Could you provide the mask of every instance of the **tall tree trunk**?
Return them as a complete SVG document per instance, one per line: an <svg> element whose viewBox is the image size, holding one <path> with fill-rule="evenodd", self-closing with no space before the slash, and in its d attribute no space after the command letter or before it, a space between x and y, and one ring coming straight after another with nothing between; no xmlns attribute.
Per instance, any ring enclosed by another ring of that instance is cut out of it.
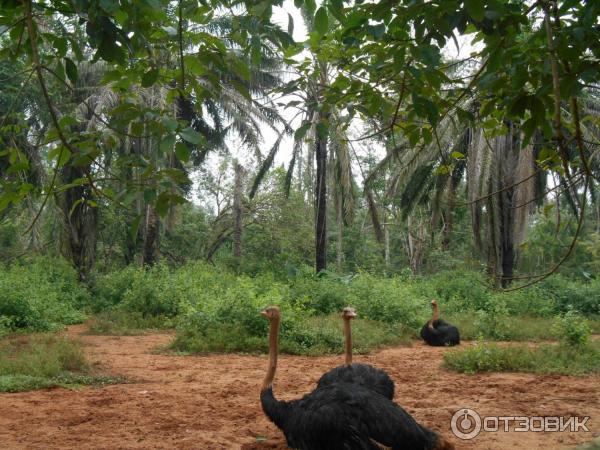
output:
<svg viewBox="0 0 600 450"><path fill-rule="evenodd" d="M320 135L317 131L315 143L316 171L316 182L315 197L316 209L315 234L316 256L316 264L315 268L317 273L326 269L327 261L327 188L327 136Z"/></svg>
<svg viewBox="0 0 600 450"><path fill-rule="evenodd" d="M156 262L157 255L156 254L156 249L158 237L159 224L159 220L154 208L151 204L146 205L145 224L145 230L143 250L143 264L146 266L153 266Z"/></svg>
<svg viewBox="0 0 600 450"><path fill-rule="evenodd" d="M449 249L451 240L451 234L453 230L454 220L454 205L456 198L456 194L462 178L464 167L459 171L455 168L449 181L449 185L447 195L447 205L442 214L443 214L444 225L442 231L442 247L445 251Z"/></svg>
<svg viewBox="0 0 600 450"><path fill-rule="evenodd" d="M336 268L339 274L342 270L343 254L343 231L344 227L343 214L343 200L341 192L340 193L338 188L336 199L336 221L337 229L336 252Z"/></svg>
<svg viewBox="0 0 600 450"><path fill-rule="evenodd" d="M233 204L234 221L233 244L233 255L238 268L241 264L242 250L243 217L243 207L242 203L243 189L243 183L244 169L236 160L235 165L234 197Z"/></svg>
<svg viewBox="0 0 600 450"><path fill-rule="evenodd" d="M389 226L387 222L387 220L384 224L384 258L386 270L390 268L390 241Z"/></svg>
<svg viewBox="0 0 600 450"><path fill-rule="evenodd" d="M57 194L57 200L62 216L62 250L65 257L70 260L77 271L80 280L84 282L95 263L98 226L98 209L89 204L95 200L90 185L79 185ZM77 166L67 165L61 169L61 176L63 183L68 184L86 176L86 168Z"/></svg>
<svg viewBox="0 0 600 450"><path fill-rule="evenodd" d="M415 274L419 273L421 268L423 253L423 246L425 242L426 231L423 223L420 219L416 226L416 230L413 231L413 224L412 215L409 215L407 219L408 237L409 262L411 270Z"/></svg>

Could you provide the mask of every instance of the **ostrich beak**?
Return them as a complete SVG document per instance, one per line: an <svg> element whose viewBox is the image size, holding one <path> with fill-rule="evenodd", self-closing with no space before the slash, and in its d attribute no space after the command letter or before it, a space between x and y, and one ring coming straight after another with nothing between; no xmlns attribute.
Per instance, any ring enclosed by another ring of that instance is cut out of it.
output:
<svg viewBox="0 0 600 450"><path fill-rule="evenodd" d="M268 317L268 311L265 309L261 311L260 314L265 317Z"/></svg>

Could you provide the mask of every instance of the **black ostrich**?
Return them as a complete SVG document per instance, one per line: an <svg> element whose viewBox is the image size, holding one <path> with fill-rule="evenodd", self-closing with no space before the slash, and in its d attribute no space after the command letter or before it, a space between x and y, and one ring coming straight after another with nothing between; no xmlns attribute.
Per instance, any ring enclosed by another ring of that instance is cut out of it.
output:
<svg viewBox="0 0 600 450"><path fill-rule="evenodd" d="M262 408L266 415L284 434L289 447L302 450L380 450L385 447L395 450L454 450L454 446L439 435L421 426L405 411L390 400L375 392L360 385L341 382L319 388L296 401L278 401L274 396L272 386L277 364L280 312L278 307L269 307L261 312L270 322L269 347L269 360L267 372L260 393Z"/></svg>
<svg viewBox="0 0 600 450"><path fill-rule="evenodd" d="M445 322L441 319L439 319L439 308L436 300L432 300L431 304L433 308L433 314L432 319L425 324L421 330L420 334L423 340L428 344L432 346L452 346L460 344L460 337L458 328Z"/></svg>
<svg viewBox="0 0 600 450"><path fill-rule="evenodd" d="M351 322L356 316L356 310L351 307L347 307L342 310L342 315L344 326L345 348L345 364L335 368L324 374L319 380L317 386L322 387L341 382L357 384L377 392L387 398L393 401L394 393L394 383L387 373L370 365L362 363L352 363L352 339Z"/></svg>

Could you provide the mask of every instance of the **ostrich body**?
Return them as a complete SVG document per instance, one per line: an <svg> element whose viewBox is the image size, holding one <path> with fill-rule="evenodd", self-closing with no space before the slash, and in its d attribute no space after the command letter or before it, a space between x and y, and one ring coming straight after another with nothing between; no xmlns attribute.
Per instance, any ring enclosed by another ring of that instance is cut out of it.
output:
<svg viewBox="0 0 600 450"><path fill-rule="evenodd" d="M277 348L280 313L278 307L269 307L261 313L270 320L269 348L269 364L260 395L262 408L266 415L284 434L289 447L302 450L381 450L382 446L395 450L454 450L453 445L446 441L439 435L421 426L407 413L400 407L381 395L360 385L341 382L318 388L298 400L290 401L280 401L275 398L272 385L276 370L278 349Z"/></svg>
<svg viewBox="0 0 600 450"><path fill-rule="evenodd" d="M432 346L452 346L460 344L460 339L458 327L451 325L439 318L439 308L436 300L432 300L431 302L434 312L431 320L426 323L423 327L420 334L423 340L428 344Z"/></svg>
<svg viewBox="0 0 600 450"><path fill-rule="evenodd" d="M352 363L352 343L351 320L356 317L356 312L354 308L347 307L342 311L342 316L344 325L345 347L345 364L335 368L324 374L319 380L317 384L318 388L341 382L355 384L359 385L372 390L393 401L394 393L394 383L387 373L370 365L362 363Z"/></svg>

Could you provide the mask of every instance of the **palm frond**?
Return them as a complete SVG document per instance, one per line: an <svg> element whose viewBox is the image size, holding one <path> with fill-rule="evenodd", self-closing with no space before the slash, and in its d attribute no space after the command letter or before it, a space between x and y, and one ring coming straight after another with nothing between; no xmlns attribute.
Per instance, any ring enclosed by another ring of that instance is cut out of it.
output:
<svg viewBox="0 0 600 450"><path fill-rule="evenodd" d="M283 133L280 133L278 137L275 142L271 148L267 157L263 162L260 167L258 172L254 179L249 195L250 199L254 198L260 184L264 178L266 174L271 167L273 163L275 157L278 151L283 137Z"/></svg>

